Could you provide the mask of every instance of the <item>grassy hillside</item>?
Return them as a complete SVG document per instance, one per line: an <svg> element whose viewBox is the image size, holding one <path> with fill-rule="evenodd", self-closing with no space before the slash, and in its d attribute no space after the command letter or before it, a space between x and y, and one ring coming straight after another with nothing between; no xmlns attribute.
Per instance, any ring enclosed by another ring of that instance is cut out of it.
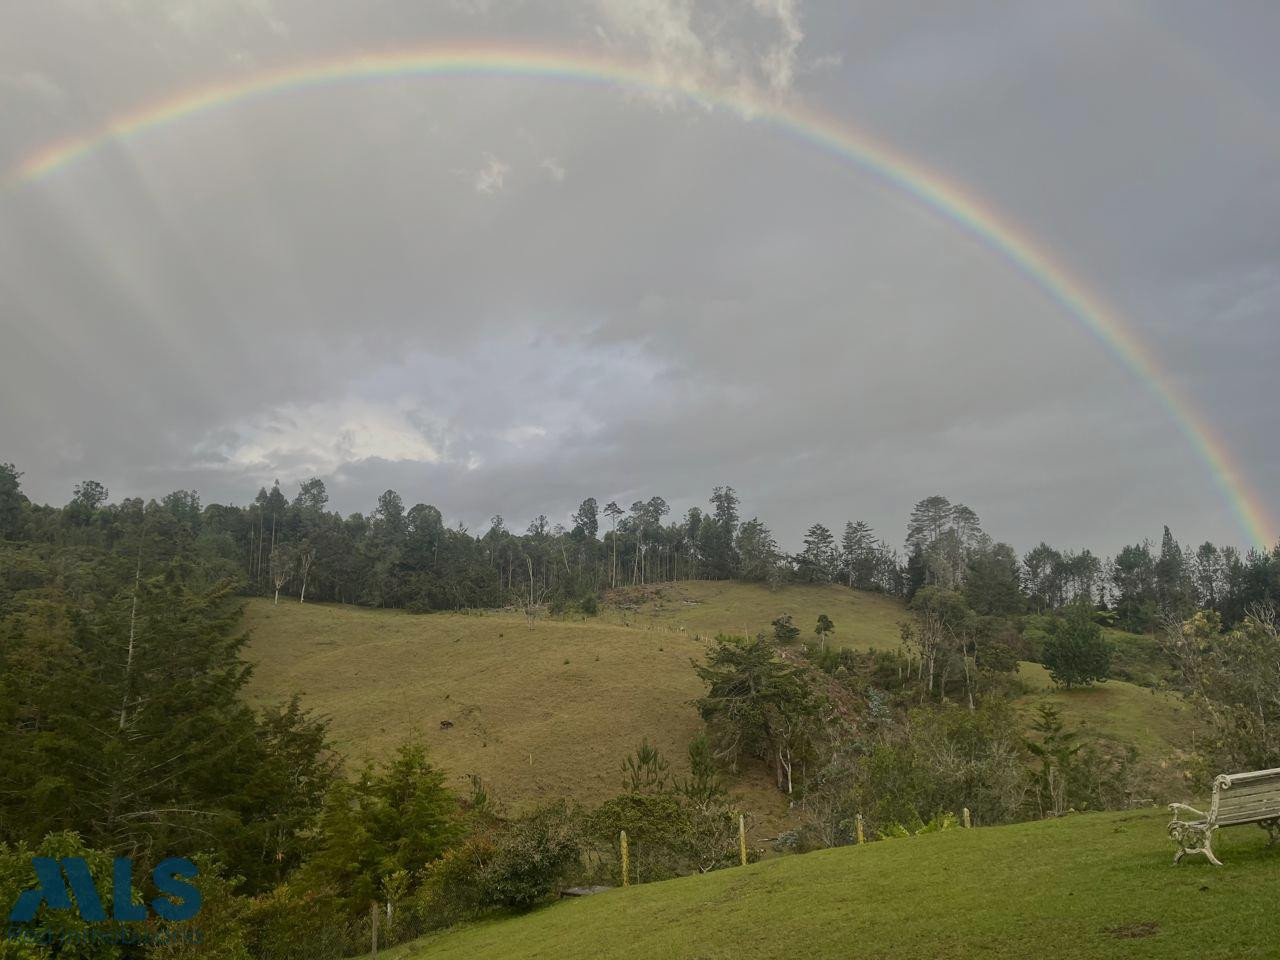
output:
<svg viewBox="0 0 1280 960"><path fill-rule="evenodd" d="M803 640L814 640L813 629L819 614L826 613L837 627L829 642L855 648L896 648L899 644L899 623L908 616L903 601L883 594L850 590L836 585L790 585L774 590L765 585L723 581L693 581L614 591L603 609L603 618L611 622L642 628L680 630L712 637L721 632L747 636L772 631L771 621L784 614L791 614Z"/></svg>
<svg viewBox="0 0 1280 960"><path fill-rule="evenodd" d="M822 851L555 904L524 916L464 928L379 953L388 960L460 960L474 957L585 960L644 957L697 960L785 958L789 960L917 960L1050 956L1064 960L1139 958L1237 960L1275 956L1280 923L1271 889L1280 870L1280 849L1266 847L1264 832L1247 826L1221 831L1215 841L1226 867L1216 869L1198 858L1173 867L1164 811L1074 816L1060 820L948 833Z"/></svg>
<svg viewBox="0 0 1280 960"><path fill-rule="evenodd" d="M609 796L616 791L619 761L644 734L670 756L680 757L699 727L695 710L686 704L702 692L688 660L701 654L704 645L691 636L650 634L591 622L539 621L531 628L523 616L442 614L423 616L390 611L252 600L245 616L254 638L247 655L256 667L250 694L263 699L296 689L307 705L331 717L338 749L353 760L384 755L412 729L422 734L437 759L458 774L477 773L503 797Z"/></svg>
<svg viewBox="0 0 1280 960"><path fill-rule="evenodd" d="M705 645L692 634L643 631L596 621L539 620L532 628L522 615L412 614L402 612L255 599L248 602L245 621L253 636L246 656L256 665L249 693L256 702L275 702L296 690L307 706L329 717L336 748L352 762L385 755L412 730L423 737L435 760L452 773L460 790L468 774L479 774L496 798L517 808L542 800L565 797L592 803L619 792L621 760L646 736L682 772L688 744L701 727L691 701L703 692L689 661L702 656ZM746 808L770 824L785 813L785 800L762 779L738 785Z"/></svg>
<svg viewBox="0 0 1280 960"><path fill-rule="evenodd" d="M1134 744L1145 757L1175 757L1190 746L1189 735L1190 718L1185 702L1172 695L1118 680L1112 680L1085 688L1066 690L1053 685L1045 666L1022 661L1019 665L1019 676L1031 691L1019 700L1019 706L1030 715L1037 703L1046 702L1056 705L1067 724L1110 739Z"/></svg>
<svg viewBox="0 0 1280 960"><path fill-rule="evenodd" d="M692 582L616 592L598 619L540 620L531 627L523 616L503 613L419 615L349 607L250 600L246 618L253 637L247 653L256 668L249 695L260 702L277 701L296 690L308 706L330 717L337 749L353 763L385 755L412 730L418 732L461 790L467 774L479 774L499 799L517 809L548 798L571 797L587 803L613 796L620 786L619 763L645 737L679 769L700 722L690 702L703 692L689 661L702 656L705 638L720 632L755 633L784 611L806 630L822 611L836 622L836 641L860 647L896 645L904 606L892 598L829 586L791 586L774 591L762 586L724 582ZM1162 797L1177 785L1180 753L1187 745L1185 710L1176 700L1118 681L1081 691L1053 691L1043 667L1023 663L1021 674L1034 692L1018 702L1027 717L1042 696L1059 705L1066 721L1138 746ZM786 802L760 772L735 787L740 801L766 832L786 821Z"/></svg>

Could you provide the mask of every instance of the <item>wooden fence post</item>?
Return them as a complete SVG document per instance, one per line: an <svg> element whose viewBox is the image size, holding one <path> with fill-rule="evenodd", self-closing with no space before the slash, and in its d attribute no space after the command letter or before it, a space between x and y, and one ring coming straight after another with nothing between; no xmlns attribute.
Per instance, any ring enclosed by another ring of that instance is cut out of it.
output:
<svg viewBox="0 0 1280 960"><path fill-rule="evenodd" d="M629 886L630 881L629 874L629 858L628 841L626 832L624 830L620 832L620 843L622 886L625 887Z"/></svg>
<svg viewBox="0 0 1280 960"><path fill-rule="evenodd" d="M965 807L963 810L963 826L966 830L971 828L971 817L969 808Z"/></svg>
<svg viewBox="0 0 1280 960"><path fill-rule="evenodd" d="M740 814L739 819L739 846L740 862L742 866L746 866L748 858L747 848L745 834L745 824L744 815Z"/></svg>
<svg viewBox="0 0 1280 960"><path fill-rule="evenodd" d="M864 823L862 814L858 813L855 819L857 844L861 845L865 842L864 831Z"/></svg>
<svg viewBox="0 0 1280 960"><path fill-rule="evenodd" d="M371 904L371 932L372 946L371 957L376 960L378 951L378 904L374 900Z"/></svg>

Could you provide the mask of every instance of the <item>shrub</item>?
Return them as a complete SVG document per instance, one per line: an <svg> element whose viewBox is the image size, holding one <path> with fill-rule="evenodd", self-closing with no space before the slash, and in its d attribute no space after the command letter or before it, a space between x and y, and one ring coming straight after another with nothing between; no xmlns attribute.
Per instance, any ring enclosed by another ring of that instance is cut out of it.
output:
<svg viewBox="0 0 1280 960"><path fill-rule="evenodd" d="M597 597L593 594L588 594L581 599L579 604L582 614L589 616L596 616L599 611L599 605Z"/></svg>
<svg viewBox="0 0 1280 960"><path fill-rule="evenodd" d="M1074 686L1087 686L1095 681L1104 682L1110 671L1112 651L1110 643L1102 636L1101 627L1093 620L1091 607L1086 604L1074 604L1065 618L1052 621L1044 645L1044 663L1055 683L1070 688Z"/></svg>
<svg viewBox="0 0 1280 960"><path fill-rule="evenodd" d="M553 895L563 879L580 864L582 848L581 832L576 813L562 801L542 808L505 826L497 835L493 854L481 871L480 878L483 901L489 905L513 908L527 908Z"/></svg>
<svg viewBox="0 0 1280 960"><path fill-rule="evenodd" d="M426 897L438 923L445 924L494 908L526 909L552 896L566 879L581 865L583 842L579 813L561 801L538 809L518 819L497 825L452 849L427 869Z"/></svg>
<svg viewBox="0 0 1280 960"><path fill-rule="evenodd" d="M261 951L250 955L248 943L251 934L244 921L251 901L234 893L242 878L225 876L215 861L207 855L197 854L193 859L199 871L198 886L201 896L201 909L194 923L157 920L155 931L158 939L167 938L168 942L149 946L147 953L148 960L248 960L267 956ZM191 942L189 935L194 926L201 934L199 942ZM309 956L323 957L323 954L309 953Z"/></svg>
<svg viewBox="0 0 1280 960"><path fill-rule="evenodd" d="M895 821L888 824L877 832L880 839L896 839L929 834L953 829L958 826L957 818L953 813L944 812L935 815L927 822L922 821L918 815L914 815L906 823Z"/></svg>
<svg viewBox="0 0 1280 960"><path fill-rule="evenodd" d="M791 615L783 615L772 621L774 633L774 641L781 646L788 645L796 641L800 634L799 628L794 625Z"/></svg>
<svg viewBox="0 0 1280 960"><path fill-rule="evenodd" d="M703 872L737 863L737 816L720 803L697 804L678 794L626 794L602 803L591 815L587 823L588 835L596 851L599 879L613 883L619 882L619 833L627 832L634 882L644 882L665 879L696 872Z"/></svg>
<svg viewBox="0 0 1280 960"><path fill-rule="evenodd" d="M462 833L457 799L445 785L443 772L429 763L423 746L406 741L382 767L367 766L355 782L338 781L331 788L319 823L317 851L303 868L303 875L311 888L338 890L348 914L355 919L366 913L369 902L380 899L386 880L398 871L414 872L440 856Z"/></svg>
<svg viewBox="0 0 1280 960"><path fill-rule="evenodd" d="M925 707L912 711L904 727L887 731L872 743L859 763L857 791L859 806L871 822L871 829L897 821L905 823L968 807L982 823L993 824L1015 821L1024 812L1028 783L1020 726L1016 715L1004 700L985 698L974 711L961 706Z"/></svg>
<svg viewBox="0 0 1280 960"><path fill-rule="evenodd" d="M244 928L250 953L257 960L335 960L343 955L348 939L348 925L336 899L327 891L308 890L301 886L286 883L254 898L250 903L244 917Z"/></svg>
<svg viewBox="0 0 1280 960"><path fill-rule="evenodd" d="M1067 729L1057 709L1052 704L1040 704L1032 728L1037 737L1026 742L1027 750L1040 765L1034 776L1033 802L1037 813L1042 816L1058 816L1070 810L1106 809L1126 806L1132 794L1133 768L1137 752L1132 748L1111 748L1101 741L1084 739L1080 731Z"/></svg>

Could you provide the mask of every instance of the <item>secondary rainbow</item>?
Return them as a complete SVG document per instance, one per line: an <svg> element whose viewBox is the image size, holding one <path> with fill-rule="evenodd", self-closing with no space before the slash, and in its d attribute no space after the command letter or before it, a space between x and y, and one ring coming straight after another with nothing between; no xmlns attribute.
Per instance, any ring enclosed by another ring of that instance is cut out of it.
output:
<svg viewBox="0 0 1280 960"><path fill-rule="evenodd" d="M645 66L557 50L487 45L454 46L402 51L357 54L304 62L184 91L115 117L90 132L48 146L33 153L5 178L5 187L15 188L38 181L80 160L108 143L126 140L205 111L258 98L353 81L410 77L476 74L505 75L623 86L731 109L753 121L769 124L853 162L950 220L1007 261L1097 338L1164 406L1210 474L1250 543L1264 549L1273 543L1277 529L1271 513L1228 448L1117 312L996 208L888 144L836 118L791 103L783 104L736 90L721 90L658 74Z"/></svg>

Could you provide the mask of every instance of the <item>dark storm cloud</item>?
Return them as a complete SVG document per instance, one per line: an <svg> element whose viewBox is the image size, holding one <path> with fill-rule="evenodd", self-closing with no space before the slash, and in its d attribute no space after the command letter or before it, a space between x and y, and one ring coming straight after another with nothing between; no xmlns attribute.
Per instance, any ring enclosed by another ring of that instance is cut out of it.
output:
<svg viewBox="0 0 1280 960"><path fill-rule="evenodd" d="M1244 539L1207 474L1162 406L1058 306L960 229L849 165L734 112L603 87L474 76L331 86L209 112L106 148L44 182L0 196L0 287L7 348L0 360L0 459L16 461L33 498L63 502L78 479L98 476L119 496L196 486L208 500L246 501L262 483L326 476L336 508L366 511L388 486L476 527L498 512L518 527L540 511L561 522L580 499L664 496L680 511L727 482L792 546L807 523L867 517L895 542L911 502L936 491L970 503L999 538L1112 548L1171 523L1182 538ZM922 18L897 5L687 4L676 0L362 5L203 1L176 5L47 3L9 11L0 38L0 158L9 166L45 143L192 84L337 53L488 37L646 60L661 74L815 103L880 134L991 200L1118 306L1233 447L1264 494L1280 486L1270 377L1280 344L1278 105L1248 92L1279 73L1255 42L1276 15L1217 19L1201 45L1196 8L1113 10L1111 5L998 5ZM1239 63L1227 55L1236 32L1247 36Z"/></svg>

